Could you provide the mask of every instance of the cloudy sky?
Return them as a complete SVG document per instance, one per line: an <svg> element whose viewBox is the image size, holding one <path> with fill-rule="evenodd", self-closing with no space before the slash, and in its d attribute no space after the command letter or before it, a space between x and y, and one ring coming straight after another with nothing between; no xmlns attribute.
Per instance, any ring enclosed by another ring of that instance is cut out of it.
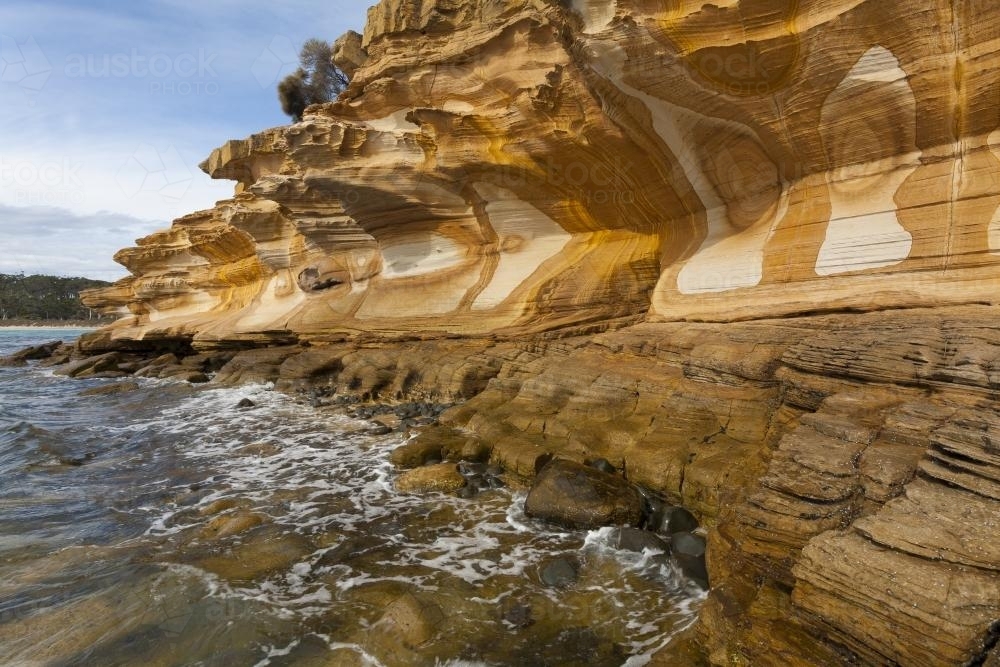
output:
<svg viewBox="0 0 1000 667"><path fill-rule="evenodd" d="M5 0L0 6L0 273L43 273L115 280L127 273L111 259L114 252L186 213L205 208L232 194L232 183L211 180L196 167L217 145L287 121L276 99L277 80L294 69L299 45L312 36L332 41L348 29L361 30L370 0L281 0L99 0L88 2L41 0Z"/></svg>

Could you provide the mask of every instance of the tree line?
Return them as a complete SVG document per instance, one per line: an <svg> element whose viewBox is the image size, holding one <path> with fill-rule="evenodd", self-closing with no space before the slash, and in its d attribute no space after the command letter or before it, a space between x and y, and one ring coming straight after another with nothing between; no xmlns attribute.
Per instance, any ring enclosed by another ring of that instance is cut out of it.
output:
<svg viewBox="0 0 1000 667"><path fill-rule="evenodd" d="M108 282L79 277L70 278L41 275L27 275L21 274L0 274L0 320L84 320L99 319L99 314L81 303L79 295L82 290L108 286Z"/></svg>

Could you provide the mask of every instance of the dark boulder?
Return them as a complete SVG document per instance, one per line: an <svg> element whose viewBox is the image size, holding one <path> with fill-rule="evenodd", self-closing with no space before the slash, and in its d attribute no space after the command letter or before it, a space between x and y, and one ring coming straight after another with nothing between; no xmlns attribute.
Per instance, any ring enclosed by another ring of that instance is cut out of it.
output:
<svg viewBox="0 0 1000 667"><path fill-rule="evenodd" d="M673 506L664 508L659 525L659 532L667 535L671 535L682 532L690 532L699 527L699 523L692 513L682 507L676 506Z"/></svg>
<svg viewBox="0 0 1000 667"><path fill-rule="evenodd" d="M637 525L641 517L642 501L637 491L622 478L572 461L557 459L547 464L538 474L526 500L525 507L526 514L570 528L589 529L609 525Z"/></svg>
<svg viewBox="0 0 1000 667"><path fill-rule="evenodd" d="M458 463L458 465L460 472L467 477L486 474L487 464L478 462L464 461Z"/></svg>
<svg viewBox="0 0 1000 667"><path fill-rule="evenodd" d="M120 360L120 354L116 352L110 352L101 355L90 357L73 362L59 368L55 372L56 375L61 375L81 378L91 376L97 373L108 371L117 371L117 365Z"/></svg>
<svg viewBox="0 0 1000 667"><path fill-rule="evenodd" d="M480 486L467 480L467 485L458 490L456 494L459 498L466 499L471 499L477 496L481 490Z"/></svg>
<svg viewBox="0 0 1000 667"><path fill-rule="evenodd" d="M636 528L630 527L620 527L611 534L611 545L617 549L638 552L647 550L669 553L670 549L669 543L654 533Z"/></svg>
<svg viewBox="0 0 1000 667"><path fill-rule="evenodd" d="M640 487L640 492L643 496L643 503L642 518L640 523L640 527L646 530L657 531L661 529L667 507L662 501L654 497L644 494Z"/></svg>
<svg viewBox="0 0 1000 667"><path fill-rule="evenodd" d="M54 341L38 345L25 348L9 356L0 358L0 366L14 366L21 365L29 361L46 359L50 357L63 345L61 341Z"/></svg>
<svg viewBox="0 0 1000 667"><path fill-rule="evenodd" d="M708 589L708 576L705 559L706 547L705 537L688 532L680 532L673 535L671 542L673 556L682 573L703 588Z"/></svg>

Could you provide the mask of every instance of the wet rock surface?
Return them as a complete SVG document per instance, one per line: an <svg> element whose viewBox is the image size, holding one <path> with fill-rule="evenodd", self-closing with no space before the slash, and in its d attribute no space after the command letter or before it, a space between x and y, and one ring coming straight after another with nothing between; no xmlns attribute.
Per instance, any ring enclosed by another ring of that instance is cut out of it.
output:
<svg viewBox="0 0 1000 667"><path fill-rule="evenodd" d="M555 459L541 469L525 500L525 511L530 516L559 524L571 528L595 528L608 525L637 525L641 516L641 499L637 491L619 476L567 460Z"/></svg>
<svg viewBox="0 0 1000 667"><path fill-rule="evenodd" d="M466 486L466 478L460 473L456 464L450 463L439 463L409 470L401 474L395 481L395 485L398 490L405 493L452 493Z"/></svg>
<svg viewBox="0 0 1000 667"><path fill-rule="evenodd" d="M663 534L692 532L690 516L671 513L680 505L700 523L711 590L695 634L710 660L723 663L732 650L755 657L781 651L820 662L907 660L958 661L981 654L998 609L991 600L964 593L944 603L931 602L919 588L896 583L941 578L960 591L986 585L976 574L994 568L997 556L980 537L981 527L996 524L993 393L1000 343L988 322L997 314L991 306L970 306L939 310L820 316L724 325L649 323L594 335L525 342L467 343L402 342L363 352L351 341L330 345L316 375L281 375L305 349L246 355L209 386L222 386L245 376L278 383L307 402L312 391L322 405L362 407L373 418L388 405L362 402L382 382L404 403L455 404L431 417L440 423L421 427L434 437L400 449L398 464L407 467L466 455L503 468L502 479L525 488L553 453L582 461L604 459L632 484L652 495L641 503L641 526ZM104 349L96 360L75 348L68 352L80 373L115 362L101 373L155 373L181 366L192 353ZM444 359L471 358L495 375L492 383L470 399L458 399L454 374L414 375L396 359L430 353ZM919 619L905 614L891 624L859 625L867 609L922 609ZM855 569L871 558L899 559L895 572L873 573L863 587ZM27 364L66 361L64 348L55 349L52 357ZM955 644L929 628L950 627ZM223 366L244 353L225 351Z"/></svg>
<svg viewBox="0 0 1000 667"><path fill-rule="evenodd" d="M55 353L63 347L63 341L53 341L38 345L30 346L12 354L0 358L0 366L17 366L26 364L28 361L48 359L52 357Z"/></svg>
<svg viewBox="0 0 1000 667"><path fill-rule="evenodd" d="M667 553L671 552L671 543L665 539L651 532L631 527L619 527L612 533L611 545L618 549L639 552L647 550ZM702 559L705 554L702 550Z"/></svg>
<svg viewBox="0 0 1000 667"><path fill-rule="evenodd" d="M693 580L704 588L708 589L708 572L706 566L706 539L702 536L688 532L678 532L671 535L671 553L684 575Z"/></svg>
<svg viewBox="0 0 1000 667"><path fill-rule="evenodd" d="M559 558L542 565L539 571L539 578L545 585L558 588L563 588L571 585L577 581L579 575L580 563L574 559L564 558Z"/></svg>

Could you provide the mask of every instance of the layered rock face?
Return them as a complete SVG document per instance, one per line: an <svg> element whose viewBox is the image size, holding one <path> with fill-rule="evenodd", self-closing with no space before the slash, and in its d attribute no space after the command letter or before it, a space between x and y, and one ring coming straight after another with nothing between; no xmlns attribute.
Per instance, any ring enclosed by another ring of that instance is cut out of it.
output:
<svg viewBox="0 0 1000 667"><path fill-rule="evenodd" d="M631 316L722 321L839 309L992 302L1000 249L1000 163L996 156L996 9L989 3L765 2L711 4L638 0L579 0L567 6L541 0L407 2L387 0L372 8L364 36L350 34L338 41L338 60L354 80L338 103L310 109L303 122L223 145L202 166L213 177L237 180L235 198L177 221L171 230L147 238L117 256L134 276L89 301L131 313L119 333L132 338L157 330L223 338L282 328L308 334L339 329L369 331L525 332Z"/></svg>
<svg viewBox="0 0 1000 667"><path fill-rule="evenodd" d="M217 374L214 382L273 381L283 390L373 398L463 401L393 455L396 464L418 467L423 459L458 461L470 451L505 469L511 483L534 476L540 464L554 456L578 462L604 457L631 482L696 513L708 530L709 595L692 635L667 647L656 664L692 664L691 645L705 661L719 665L977 665L999 660L1000 560L996 538L1000 520L1000 459L997 448L1000 335L995 307L977 306L818 316L743 323L646 323L596 335L514 341L456 340L318 343L305 349L292 345L237 353ZM436 473L437 465L414 470Z"/></svg>
<svg viewBox="0 0 1000 667"><path fill-rule="evenodd" d="M336 61L353 80L338 102L309 109L303 121L222 145L202 165L211 176L237 181L235 196L117 254L132 276L86 298L87 304L118 311L123 319L86 344L94 352L154 346L202 350L308 342L313 347L255 350L232 359L216 380L272 379L291 389L323 384L364 395L475 397L446 415L446 422L487 442L493 460L515 474L532 475L540 456L605 457L637 482L692 510L710 527L708 559L712 588L693 639L714 664L989 664L998 661L1000 558L994 539L1000 512L997 396L1000 362L995 283L1000 278L999 7L983 0L888 3L875 0L750 0L707 3L678 0L384 0L370 10L366 31L337 40Z"/></svg>

